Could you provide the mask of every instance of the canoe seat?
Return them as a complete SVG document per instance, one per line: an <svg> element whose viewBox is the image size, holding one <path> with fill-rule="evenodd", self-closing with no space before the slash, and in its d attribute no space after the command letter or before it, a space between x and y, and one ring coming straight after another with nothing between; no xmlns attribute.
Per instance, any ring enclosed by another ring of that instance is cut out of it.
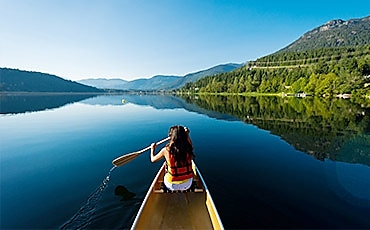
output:
<svg viewBox="0 0 370 230"><path fill-rule="evenodd" d="M194 180L190 188L186 190L169 190L165 185L163 181L158 181L159 184L160 182L160 188L158 189L154 189L154 193L180 193L193 192L197 193L205 191L202 189L204 188L197 188L197 182L198 181Z"/></svg>

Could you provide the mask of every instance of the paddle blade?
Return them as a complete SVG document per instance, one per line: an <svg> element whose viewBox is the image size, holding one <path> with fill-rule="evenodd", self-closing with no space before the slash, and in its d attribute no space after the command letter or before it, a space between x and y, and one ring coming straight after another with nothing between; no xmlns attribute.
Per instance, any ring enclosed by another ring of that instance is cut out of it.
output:
<svg viewBox="0 0 370 230"><path fill-rule="evenodd" d="M133 153L127 154L117 158L112 161L112 164L117 167L121 166L131 161L136 158L136 157L140 155L140 152L135 152Z"/></svg>

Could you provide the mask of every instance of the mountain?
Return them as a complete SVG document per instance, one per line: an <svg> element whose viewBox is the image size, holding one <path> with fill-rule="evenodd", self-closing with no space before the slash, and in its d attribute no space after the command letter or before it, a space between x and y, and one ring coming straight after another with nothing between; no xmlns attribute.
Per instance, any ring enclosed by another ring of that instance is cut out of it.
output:
<svg viewBox="0 0 370 230"><path fill-rule="evenodd" d="M131 81L127 81L120 79L86 79L77 81L81 83L103 89L107 89L134 90L167 90L179 88L183 86L189 82L194 82L204 77L220 73L229 72L238 68L242 66L242 64L229 63L215 66L211 68L193 73L188 74L184 76L173 76L157 75L152 77L148 79L139 79Z"/></svg>
<svg viewBox="0 0 370 230"><path fill-rule="evenodd" d="M181 89L190 93L229 93L236 94L267 93L289 95L306 95L324 97L351 97L359 101L365 98L370 98L370 16L364 18L345 21L341 20L333 20L304 34L301 38L275 53L259 58L255 61L250 61L243 67L226 73L218 74L200 79L198 81L187 84Z"/></svg>
<svg viewBox="0 0 370 230"><path fill-rule="evenodd" d="M102 92L102 90L89 86L84 85L76 82L63 79L54 75L44 73L36 72L25 71L21 70L4 68L0 68L0 92L64 92L71 92L86 93L84 92L95 93Z"/></svg>
<svg viewBox="0 0 370 230"><path fill-rule="evenodd" d="M243 66L243 64L228 63L228 64L217 65L217 66L201 71L195 73L191 73L186 75L177 82L176 83L176 84L169 88L171 88L171 89L183 87L186 83L190 82L194 82L198 80L207 76L210 76L221 73L230 72Z"/></svg>
<svg viewBox="0 0 370 230"><path fill-rule="evenodd" d="M80 80L77 82L87 85L102 89L107 89L130 90L154 90L167 88L169 84L173 84L183 77L177 76L168 76L158 75L148 79L140 79L128 81L121 79L107 79L103 78L93 79L86 79Z"/></svg>
<svg viewBox="0 0 370 230"><path fill-rule="evenodd" d="M347 46L347 47L363 45L370 44L370 16L358 19L351 19L346 21L339 19L330 21L304 34L300 38L278 52L302 51L315 49L318 48L330 47Z"/></svg>
<svg viewBox="0 0 370 230"><path fill-rule="evenodd" d="M168 76L158 75L148 79L139 79L131 81L128 82L125 89L128 90L161 90L170 89L173 84L182 78L183 77L177 76Z"/></svg>
<svg viewBox="0 0 370 230"><path fill-rule="evenodd" d="M89 78L91 79L85 79L77 81L78 82L82 84L98 88L105 89L122 89L128 82L128 81L120 79L107 79L103 78L93 79Z"/></svg>

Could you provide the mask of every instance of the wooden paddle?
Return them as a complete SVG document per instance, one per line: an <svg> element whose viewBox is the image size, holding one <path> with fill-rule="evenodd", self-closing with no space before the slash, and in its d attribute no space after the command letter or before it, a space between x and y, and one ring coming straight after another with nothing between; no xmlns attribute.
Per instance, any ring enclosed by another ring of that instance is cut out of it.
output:
<svg viewBox="0 0 370 230"><path fill-rule="evenodd" d="M117 167L121 166L129 162L134 159L141 154L146 151L150 149L152 147L150 146L147 147L139 151L131 153L126 154L117 158L112 161L112 164ZM157 142L156 145L159 145L169 140L171 138L169 137L166 138L162 140Z"/></svg>

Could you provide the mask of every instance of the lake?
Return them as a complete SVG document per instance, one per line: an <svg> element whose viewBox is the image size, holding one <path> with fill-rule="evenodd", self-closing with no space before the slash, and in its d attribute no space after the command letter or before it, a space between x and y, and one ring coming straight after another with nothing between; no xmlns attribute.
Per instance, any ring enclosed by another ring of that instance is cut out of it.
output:
<svg viewBox="0 0 370 230"><path fill-rule="evenodd" d="M194 146L195 160L210 190L225 228L370 228L370 110L343 100L325 100L313 98L245 97L227 97L215 96L181 97L157 95L1 95L0 113L1 229L108 229L129 228L152 181L162 162L151 163L148 151L122 167L113 168L112 160L124 154L142 149L167 136L168 128L177 124L189 127ZM114 190L122 186L135 195L129 197Z"/></svg>

